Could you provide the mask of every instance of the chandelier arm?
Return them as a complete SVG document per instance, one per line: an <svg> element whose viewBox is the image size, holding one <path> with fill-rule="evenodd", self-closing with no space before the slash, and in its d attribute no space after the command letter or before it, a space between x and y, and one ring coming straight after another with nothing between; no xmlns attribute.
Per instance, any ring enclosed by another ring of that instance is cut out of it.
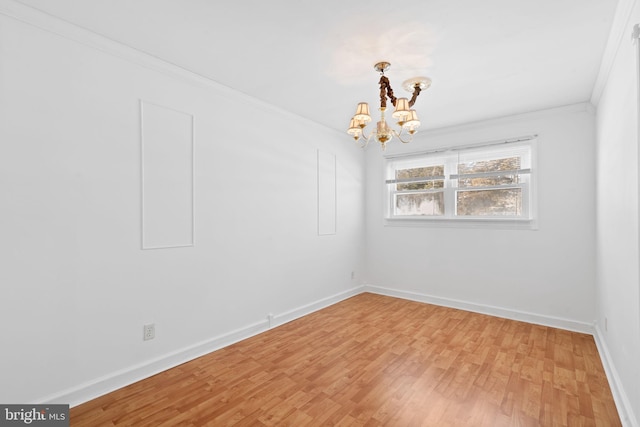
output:
<svg viewBox="0 0 640 427"><path fill-rule="evenodd" d="M417 83L414 87L414 91L410 100L409 101L409 106L412 107L415 103L418 97L422 90L418 84Z"/></svg>
<svg viewBox="0 0 640 427"><path fill-rule="evenodd" d="M369 142L372 138L374 134L374 132L370 133L369 136L365 136L364 133L364 128L362 134L359 139L361 139L364 141L360 143L360 148L365 148L368 144Z"/></svg>
<svg viewBox="0 0 640 427"><path fill-rule="evenodd" d="M395 131L397 130L392 130L392 133L403 143L408 143L412 141L413 137L413 135L410 135L408 140L404 140L401 135L402 134L402 130L399 132Z"/></svg>
<svg viewBox="0 0 640 427"><path fill-rule="evenodd" d="M365 126L361 126L361 131L356 140L356 142L362 140L360 143L360 148L364 148L369 142L375 133L373 130L369 135L366 135L364 131L366 124Z"/></svg>
<svg viewBox="0 0 640 427"><path fill-rule="evenodd" d="M367 143L371 138L373 134L373 132L368 135L369 136L365 135L364 130L366 128L362 128L362 130L360 138L365 139ZM366 146L366 143L365 144Z"/></svg>

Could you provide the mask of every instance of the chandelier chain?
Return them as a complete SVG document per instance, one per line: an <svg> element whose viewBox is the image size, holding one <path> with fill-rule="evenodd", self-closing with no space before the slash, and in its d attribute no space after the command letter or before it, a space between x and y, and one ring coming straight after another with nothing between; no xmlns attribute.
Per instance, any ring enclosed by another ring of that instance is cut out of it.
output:
<svg viewBox="0 0 640 427"><path fill-rule="evenodd" d="M380 86L380 94L381 108L386 108L386 98L388 97L394 107L396 104L396 98L393 93L393 89L391 87L389 79L386 76L382 75L379 82Z"/></svg>
<svg viewBox="0 0 640 427"><path fill-rule="evenodd" d="M409 101L409 106L412 107L415 103L417 98L422 90L419 84L416 84L414 87L414 91L410 100Z"/></svg>

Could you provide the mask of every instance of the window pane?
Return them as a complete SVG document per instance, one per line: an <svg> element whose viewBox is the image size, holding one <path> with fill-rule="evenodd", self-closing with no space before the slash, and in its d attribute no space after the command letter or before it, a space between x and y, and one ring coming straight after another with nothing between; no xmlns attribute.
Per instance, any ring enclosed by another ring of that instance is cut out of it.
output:
<svg viewBox="0 0 640 427"><path fill-rule="evenodd" d="M437 192L433 193L395 194L395 210L394 215L407 216L443 215L444 211L444 192Z"/></svg>
<svg viewBox="0 0 640 427"><path fill-rule="evenodd" d="M509 175L505 175L489 177L483 177L460 179L458 181L458 187L464 188L467 187L479 187L490 186L511 185L520 183L520 174L511 174Z"/></svg>
<svg viewBox="0 0 640 427"><path fill-rule="evenodd" d="M512 144L501 144L482 146L459 147L387 158L384 163L385 188L387 205L385 211L387 219L407 220L409 224L424 222L463 221L478 219L477 223L490 223L494 221L511 221L519 226L526 220L530 220L535 209L535 201L532 197L534 180L532 144L523 138Z"/></svg>
<svg viewBox="0 0 640 427"><path fill-rule="evenodd" d="M505 158L482 161L476 161L462 162L458 164L458 174L467 174L485 172L489 172L505 170L516 170L520 169L521 162L520 156Z"/></svg>
<svg viewBox="0 0 640 427"><path fill-rule="evenodd" d="M457 191L456 200L457 198L457 215L464 216L520 216L522 213L522 188L511 188L509 189L479 190L475 191Z"/></svg>
<svg viewBox="0 0 640 427"><path fill-rule="evenodd" d="M519 170L521 167L521 159L518 155L514 157L503 158L481 161L471 161L458 163L458 175L488 172L507 171ZM519 174L510 174L500 176L467 178L458 180L458 187L464 188L473 187L493 186L519 184L520 180Z"/></svg>
<svg viewBox="0 0 640 427"><path fill-rule="evenodd" d="M395 171L395 179L427 178L444 175L444 165L437 165L435 166L424 167L405 169L400 169ZM397 184L397 191L416 190L422 190L444 188L444 180L440 179L441 180L434 180L425 182L413 183L403 183Z"/></svg>

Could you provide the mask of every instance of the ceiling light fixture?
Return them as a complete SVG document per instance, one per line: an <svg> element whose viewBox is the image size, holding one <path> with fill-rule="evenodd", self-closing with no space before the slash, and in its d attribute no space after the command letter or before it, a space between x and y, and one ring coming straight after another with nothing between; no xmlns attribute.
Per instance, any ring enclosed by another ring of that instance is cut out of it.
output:
<svg viewBox="0 0 640 427"><path fill-rule="evenodd" d="M387 142L395 135L403 144L411 141L420 124L416 111L412 108L419 94L431 85L431 79L424 77L417 77L406 80L402 86L408 91L413 93L411 99L395 97L388 78L383 73L390 68L390 63L382 61L375 64L374 69L382 74L379 82L380 88L380 107L381 117L376 127L368 136L364 134L364 129L371 118L368 104L364 102L358 103L356 114L352 117L347 133L357 141L363 139L362 147L366 146L373 136L379 142L384 150ZM396 109L392 114L400 128L399 132L389 126L385 120L387 97ZM408 135L407 141L401 137L405 131Z"/></svg>

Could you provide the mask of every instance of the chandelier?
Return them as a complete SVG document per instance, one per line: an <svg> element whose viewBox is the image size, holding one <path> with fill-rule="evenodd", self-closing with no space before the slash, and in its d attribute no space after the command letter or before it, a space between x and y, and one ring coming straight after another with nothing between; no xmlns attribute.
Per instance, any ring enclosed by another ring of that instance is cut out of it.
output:
<svg viewBox="0 0 640 427"><path fill-rule="evenodd" d="M411 99L395 97L388 78L383 73L390 68L390 62L377 62L373 68L381 74L380 83L380 118L375 129L367 136L364 132L366 126L371 119L369 112L369 105L365 102L358 103L356 114L352 117L347 133L353 137L355 141L363 140L362 147L366 146L373 137L379 142L384 150L387 142L395 136L403 143L407 143L411 141L420 124L416 111L412 108L421 91L428 88L431 84L431 79L424 77L417 77L406 80L402 85L404 89L412 93ZM387 97L395 108L392 117L397 120L399 131L392 128L386 123L385 116ZM402 138L404 134L407 139Z"/></svg>

